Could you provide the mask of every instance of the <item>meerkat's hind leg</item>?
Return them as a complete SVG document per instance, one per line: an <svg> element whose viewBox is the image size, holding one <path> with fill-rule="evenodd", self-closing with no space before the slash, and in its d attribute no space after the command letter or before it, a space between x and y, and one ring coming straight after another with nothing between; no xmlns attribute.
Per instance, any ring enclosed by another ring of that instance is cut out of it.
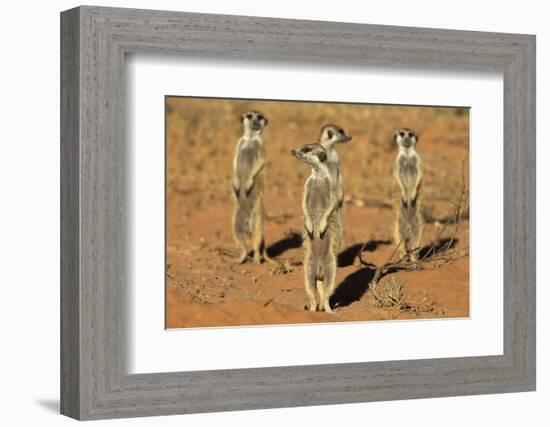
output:
<svg viewBox="0 0 550 427"><path fill-rule="evenodd" d="M263 202L261 197L259 197L256 204L253 214L253 228L252 232L253 236L254 262L260 264L262 260L272 263L276 264L277 262L268 255L264 237L263 216Z"/></svg>
<svg viewBox="0 0 550 427"><path fill-rule="evenodd" d="M262 213L257 209L255 209L253 214L254 218L253 230L252 233L253 241L254 263L259 264L261 263L262 254L263 250L263 246L265 246L263 236L263 224Z"/></svg>
<svg viewBox="0 0 550 427"><path fill-rule="evenodd" d="M307 309L312 312L317 311L317 304L315 288L316 286L316 281L315 272L310 258L307 256L304 260L304 284L306 293L308 300Z"/></svg>
<svg viewBox="0 0 550 427"><path fill-rule="evenodd" d="M279 264L279 262L274 259L270 257L267 251L267 248L265 244L265 240L262 240L262 246L261 244L262 250L262 256L263 260L268 262L272 264Z"/></svg>
<svg viewBox="0 0 550 427"><path fill-rule="evenodd" d="M319 311L323 309L325 302L326 295L324 285L324 281L318 280L316 280L316 286L318 299L318 303Z"/></svg>
<svg viewBox="0 0 550 427"><path fill-rule="evenodd" d="M256 230L256 235L259 242L255 247L263 260L264 261L274 264L278 264L278 262L269 256L265 242L264 232L263 225L263 214L260 214L257 220L260 224Z"/></svg>
<svg viewBox="0 0 550 427"><path fill-rule="evenodd" d="M250 230L252 237L253 261L254 263L259 264L261 263L261 255L262 249L261 249L263 238L263 220L261 212L261 207L260 200L256 199L251 213Z"/></svg>
<svg viewBox="0 0 550 427"><path fill-rule="evenodd" d="M401 212L398 212L397 217L395 222L394 233L394 242L397 247L398 253L400 257L404 257L407 251L406 246L405 236L403 232L403 221Z"/></svg>
<svg viewBox="0 0 550 427"><path fill-rule="evenodd" d="M415 241L415 247L417 248L416 252L417 256L419 254L422 247L422 242L424 230L424 226L423 225L422 220L420 217L419 222L419 223L417 227L417 233Z"/></svg>
<svg viewBox="0 0 550 427"><path fill-rule="evenodd" d="M245 242L244 238L244 234L242 234L237 237L238 236L235 236L235 240L236 240L241 250L240 254L237 259L235 263L241 264L245 263L247 261L248 257L248 253Z"/></svg>
<svg viewBox="0 0 550 427"><path fill-rule="evenodd" d="M330 259L326 261L324 271L324 279L323 283L324 291L324 299L322 303L322 309L327 313L333 313L333 312L330 306L330 299L333 293L335 288L336 274L336 257L330 257Z"/></svg>
<svg viewBox="0 0 550 427"><path fill-rule="evenodd" d="M233 220L233 236L241 251L239 256L236 261L239 265L247 261L248 256L248 252L246 246L245 239L245 235L246 221L243 221L242 214L238 209L235 213Z"/></svg>
<svg viewBox="0 0 550 427"><path fill-rule="evenodd" d="M404 242L406 259L407 262L416 262L414 256L415 253L411 239L407 237Z"/></svg>
<svg viewBox="0 0 550 427"><path fill-rule="evenodd" d="M336 245L335 245L337 254L340 250L341 250L344 244L343 228L341 214L341 209L336 212Z"/></svg>
<svg viewBox="0 0 550 427"><path fill-rule="evenodd" d="M413 247L411 251L411 261L418 264L418 256L420 252L422 242L423 228L422 219L418 213L414 219L414 223L411 226L411 243Z"/></svg>
<svg viewBox="0 0 550 427"><path fill-rule="evenodd" d="M410 224L407 237L406 246L408 261L415 263L418 261L418 252L419 248L417 246L416 229L415 224Z"/></svg>

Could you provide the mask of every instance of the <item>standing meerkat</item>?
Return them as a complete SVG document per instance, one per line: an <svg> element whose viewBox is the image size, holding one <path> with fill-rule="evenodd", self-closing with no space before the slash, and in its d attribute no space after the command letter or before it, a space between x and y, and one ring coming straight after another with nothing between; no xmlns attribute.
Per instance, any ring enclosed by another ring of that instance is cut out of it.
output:
<svg viewBox="0 0 550 427"><path fill-rule="evenodd" d="M328 154L321 144L307 144L291 152L297 159L311 166L311 174L305 182L302 205L304 217L304 246L305 250L304 263L305 289L309 302L308 307L309 311L323 310L328 313L332 313L330 305L330 297L334 291L336 275L337 228L335 211L338 207L338 200L336 196L335 185L331 178L328 166Z"/></svg>
<svg viewBox="0 0 550 427"><path fill-rule="evenodd" d="M342 127L332 124L328 124L322 127L319 135L318 142L324 147L327 152L327 164L331 178L335 186L338 203L338 208L336 213L337 231L336 247L339 251L343 240L343 228L341 218L341 211L343 203L344 194L343 189L343 181L341 172L339 156L334 144L346 143L352 139L351 135L345 131Z"/></svg>
<svg viewBox="0 0 550 427"><path fill-rule="evenodd" d="M237 261L242 264L247 260L248 252L245 241L245 235L252 235L253 257L254 262L259 264L262 260L271 261L267 254L263 232L263 208L264 182L265 152L262 137L262 133L268 122L267 117L258 111L249 111L241 115L241 121L243 132L236 146L233 168L232 186L236 205L233 217L233 228L234 238L242 250Z"/></svg>
<svg viewBox="0 0 550 427"><path fill-rule="evenodd" d="M394 175L400 188L400 197L396 209L395 240L400 246L401 255L408 255L413 262L417 262L417 254L421 242L423 227L423 222L421 212L421 198L420 191L422 179L422 167L421 160L416 150L416 145L418 141L418 137L412 129L404 128L395 133L394 137L399 149L395 164L395 168Z"/></svg>

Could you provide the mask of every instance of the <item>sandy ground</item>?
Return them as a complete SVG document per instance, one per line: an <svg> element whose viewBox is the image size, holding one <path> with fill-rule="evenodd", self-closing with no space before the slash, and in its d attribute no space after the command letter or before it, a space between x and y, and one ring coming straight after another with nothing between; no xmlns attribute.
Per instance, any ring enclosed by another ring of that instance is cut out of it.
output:
<svg viewBox="0 0 550 427"><path fill-rule="evenodd" d="M444 317L467 317L469 313L469 256L463 257L437 268L429 265L417 271L402 271L385 276L382 281L395 279L402 283L406 299L422 310L408 311L374 306L369 285L375 268L362 265L357 255L364 244L363 259L375 265L382 265L394 251L392 236L394 213L388 206L372 207L365 200L391 202L398 192L392 173L396 150L392 138L393 132L401 127L411 127L421 135L418 150L424 165L423 197L426 210L432 215L452 215L462 192L469 189L468 146L468 113L466 109L240 101L167 98L167 257L166 304L167 328L404 319ZM306 299L303 287L303 269L299 263L303 253L300 234L302 229L301 202L303 184L309 173L307 166L296 161L289 153L290 149L315 141L320 127L327 122L338 123L353 135L353 141L339 148L347 202L343 210L344 249L339 255L336 291L331 301L335 314L311 313L304 309ZM291 266L292 271L284 273L271 264L234 264L238 251L232 237L231 220L233 205L230 188L231 167L235 145L240 133L239 114L250 109L261 110L270 120L264 138L268 161L267 176L265 236L269 254L281 262ZM455 249L467 249L469 244L469 221L463 220L457 226L448 226L440 236L441 224L426 224L423 242L427 247L437 238L455 237Z"/></svg>

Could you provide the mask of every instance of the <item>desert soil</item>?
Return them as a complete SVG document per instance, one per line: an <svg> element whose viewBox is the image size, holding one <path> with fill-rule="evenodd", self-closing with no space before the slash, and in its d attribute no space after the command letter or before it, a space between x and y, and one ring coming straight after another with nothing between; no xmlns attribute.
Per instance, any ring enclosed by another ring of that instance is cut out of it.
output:
<svg viewBox="0 0 550 427"><path fill-rule="evenodd" d="M381 265L394 253L392 201L398 193L392 173L396 149L391 135L401 127L411 127L420 134L418 149L424 168L422 192L425 210L432 216L452 216L462 193L467 197L462 210L468 210L469 170L469 115L467 109L445 108L382 106L195 99L167 97L167 175L166 326L170 328L434 318L439 317L467 317L469 313L469 256L464 256L440 266L427 263L419 270L394 272L385 276L381 281L396 280L401 283L404 295L413 309L375 306L369 286L375 268L361 264L358 255L363 246L362 259L374 265ZM289 153L291 149L316 140L320 127L329 122L340 124L353 136L352 141L339 147L346 195L343 213L344 241L337 272L337 288L332 300L334 314L306 312L303 282L301 237L302 228L301 201L303 184L309 173L307 166L296 161ZM261 110L270 120L263 136L268 160L265 202L265 236L269 254L290 269L282 269L270 264L234 264L238 251L232 237L231 222L233 206L230 184L234 148L240 132L239 114L250 109ZM467 218L454 225L444 226L436 221L426 224L423 242L428 248L435 240L453 237L455 251L467 250L469 243L469 222Z"/></svg>

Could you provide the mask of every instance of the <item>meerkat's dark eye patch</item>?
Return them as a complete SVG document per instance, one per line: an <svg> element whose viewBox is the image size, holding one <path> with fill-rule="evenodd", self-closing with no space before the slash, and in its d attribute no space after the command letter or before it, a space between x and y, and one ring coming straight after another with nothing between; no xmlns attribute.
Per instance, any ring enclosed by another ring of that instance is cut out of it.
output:
<svg viewBox="0 0 550 427"><path fill-rule="evenodd" d="M405 132L404 131L400 131L399 134L399 136L404 137L405 136Z"/></svg>
<svg viewBox="0 0 550 427"><path fill-rule="evenodd" d="M305 153L311 152L312 148L311 150L311 147L305 147L301 150Z"/></svg>
<svg viewBox="0 0 550 427"><path fill-rule="evenodd" d="M330 140L333 136L333 134L332 130L328 130L327 132L327 136Z"/></svg>
<svg viewBox="0 0 550 427"><path fill-rule="evenodd" d="M254 117L253 116L251 113L247 113L249 114L246 114L246 118L250 120Z"/></svg>
<svg viewBox="0 0 550 427"><path fill-rule="evenodd" d="M258 114L257 119L261 121L261 120L265 120L264 119L263 115L259 115Z"/></svg>
<svg viewBox="0 0 550 427"><path fill-rule="evenodd" d="M319 159L321 162L325 162L327 158L327 156L325 152L322 151L317 154L317 155Z"/></svg>

